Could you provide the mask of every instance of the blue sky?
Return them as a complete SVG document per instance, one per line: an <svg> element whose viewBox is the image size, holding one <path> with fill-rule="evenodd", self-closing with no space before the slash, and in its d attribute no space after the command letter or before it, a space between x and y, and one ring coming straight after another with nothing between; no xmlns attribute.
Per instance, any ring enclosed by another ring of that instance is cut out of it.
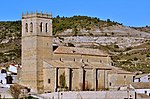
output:
<svg viewBox="0 0 150 99"><path fill-rule="evenodd" d="M50 13L51 11L54 17L58 15L68 17L76 15L84 15L93 17L97 17L104 20L111 19L112 21L116 21L120 23L122 23L127 26L143 26L150 25L150 0L1 0L0 17L0 21L6 21L17 20L21 20L21 14L27 12L31 12L31 11L35 12L36 10L40 12L47 12Z"/></svg>

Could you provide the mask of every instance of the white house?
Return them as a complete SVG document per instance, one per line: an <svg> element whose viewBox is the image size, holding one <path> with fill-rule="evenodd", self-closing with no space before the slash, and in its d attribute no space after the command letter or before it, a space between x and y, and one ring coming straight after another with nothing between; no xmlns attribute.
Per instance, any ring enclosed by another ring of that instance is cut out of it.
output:
<svg viewBox="0 0 150 99"><path fill-rule="evenodd" d="M134 89L135 92L139 94L145 94L149 96L150 96L150 82L135 82L131 84L130 83L130 88Z"/></svg>
<svg viewBox="0 0 150 99"><path fill-rule="evenodd" d="M8 71L13 73L17 73L17 71L18 65L11 64L10 66L9 64Z"/></svg>
<svg viewBox="0 0 150 99"><path fill-rule="evenodd" d="M12 83L14 84L18 82L17 75L11 75L13 80Z"/></svg>
<svg viewBox="0 0 150 99"><path fill-rule="evenodd" d="M2 72L2 70L0 70L0 83L2 84L6 84L6 78L7 74Z"/></svg>
<svg viewBox="0 0 150 99"><path fill-rule="evenodd" d="M135 82L150 82L150 74L143 74L135 76L134 81Z"/></svg>

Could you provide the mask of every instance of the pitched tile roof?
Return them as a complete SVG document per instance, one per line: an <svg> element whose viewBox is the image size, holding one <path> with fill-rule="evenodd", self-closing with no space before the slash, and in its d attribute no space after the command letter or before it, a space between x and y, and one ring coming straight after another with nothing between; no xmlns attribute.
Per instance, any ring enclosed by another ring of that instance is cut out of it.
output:
<svg viewBox="0 0 150 99"><path fill-rule="evenodd" d="M131 84L135 89L150 89L150 82L135 82Z"/></svg>
<svg viewBox="0 0 150 99"><path fill-rule="evenodd" d="M107 73L112 74L134 74L132 72L126 71L121 68L117 67L111 66L112 70Z"/></svg>
<svg viewBox="0 0 150 99"><path fill-rule="evenodd" d="M54 53L63 54L79 54L92 55L97 55L104 56L108 56L108 53L105 52L101 50L97 49L83 48L75 47L71 47L59 46L54 52Z"/></svg>
<svg viewBox="0 0 150 99"><path fill-rule="evenodd" d="M150 74L140 74L142 75L138 75L134 78L137 79L143 77L147 75L150 75Z"/></svg>
<svg viewBox="0 0 150 99"><path fill-rule="evenodd" d="M150 96L146 95L147 94L138 93L137 95L141 98L150 99Z"/></svg>

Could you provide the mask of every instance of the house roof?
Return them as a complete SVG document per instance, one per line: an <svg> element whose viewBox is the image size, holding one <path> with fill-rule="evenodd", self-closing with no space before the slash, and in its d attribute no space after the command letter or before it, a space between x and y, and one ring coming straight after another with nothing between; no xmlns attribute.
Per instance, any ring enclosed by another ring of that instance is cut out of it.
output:
<svg viewBox="0 0 150 99"><path fill-rule="evenodd" d="M136 79L149 75L150 74L142 74L140 75L136 75L135 78Z"/></svg>
<svg viewBox="0 0 150 99"><path fill-rule="evenodd" d="M55 60L52 60L48 61L44 61L53 67L57 68L55 67L62 68L78 68L76 69L83 67L87 69L91 69L95 68L100 69L111 69L110 66L107 66L103 64L99 63L92 63L88 62L84 63L85 62L71 61L63 61Z"/></svg>
<svg viewBox="0 0 150 99"><path fill-rule="evenodd" d="M138 93L137 95L141 98L143 98L150 99L150 96L146 95L147 94Z"/></svg>
<svg viewBox="0 0 150 99"><path fill-rule="evenodd" d="M108 56L108 53L105 52L101 50L97 49L84 48L74 47L70 47L60 46L53 52L56 54L78 54L89 55L93 55L104 56Z"/></svg>
<svg viewBox="0 0 150 99"><path fill-rule="evenodd" d="M107 73L112 74L134 74L132 72L126 71L121 68L117 67L111 66L112 70Z"/></svg>
<svg viewBox="0 0 150 99"><path fill-rule="evenodd" d="M9 66L8 71L13 73L17 73L17 68L20 66L12 64L10 65Z"/></svg>
<svg viewBox="0 0 150 99"><path fill-rule="evenodd" d="M150 89L150 82L135 82L131 84L135 89Z"/></svg>

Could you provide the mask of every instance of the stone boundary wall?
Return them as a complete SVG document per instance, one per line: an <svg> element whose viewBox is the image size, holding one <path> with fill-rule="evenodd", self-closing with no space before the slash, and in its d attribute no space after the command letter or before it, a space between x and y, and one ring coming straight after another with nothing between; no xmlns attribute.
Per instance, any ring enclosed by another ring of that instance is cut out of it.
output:
<svg viewBox="0 0 150 99"><path fill-rule="evenodd" d="M40 96L44 98L42 99L136 99L136 95L135 91L76 91L72 92L74 91L70 91L68 92L58 92L43 94Z"/></svg>

